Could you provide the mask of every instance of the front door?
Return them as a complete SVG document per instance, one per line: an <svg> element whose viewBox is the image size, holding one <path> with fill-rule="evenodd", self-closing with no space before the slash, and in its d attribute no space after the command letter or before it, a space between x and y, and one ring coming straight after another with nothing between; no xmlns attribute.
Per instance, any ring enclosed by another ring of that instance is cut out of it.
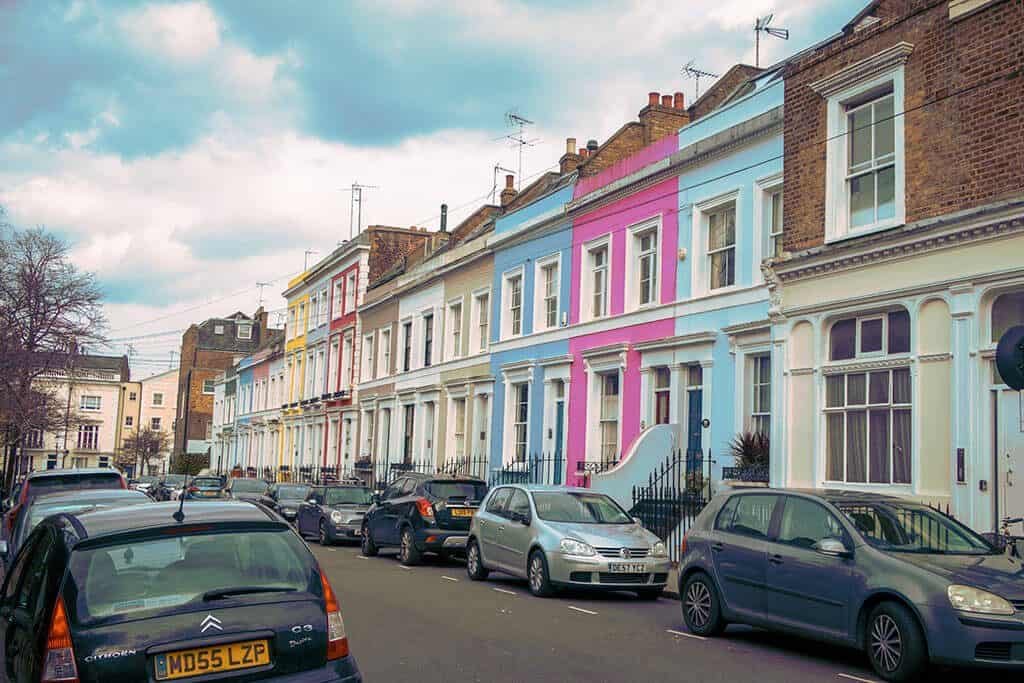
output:
<svg viewBox="0 0 1024 683"><path fill-rule="evenodd" d="M1004 517L1024 517L1024 404L1024 393L1010 390L997 391L998 400L997 411L997 446L996 451L999 486L998 494L999 506L997 523ZM1019 533L1020 526L1015 526L1013 533Z"/></svg>
<svg viewBox="0 0 1024 683"><path fill-rule="evenodd" d="M554 471L553 475L554 479L553 484L557 485L561 485L563 480L563 458L564 414L564 401L557 401L555 409L555 452Z"/></svg>

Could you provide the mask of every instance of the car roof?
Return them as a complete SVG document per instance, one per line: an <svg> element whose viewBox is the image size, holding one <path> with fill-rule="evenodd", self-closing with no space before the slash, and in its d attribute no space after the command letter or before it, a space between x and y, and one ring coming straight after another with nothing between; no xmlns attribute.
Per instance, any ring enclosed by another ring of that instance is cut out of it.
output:
<svg viewBox="0 0 1024 683"><path fill-rule="evenodd" d="M39 505L71 503L82 501L92 502L123 499L149 499L145 493L128 489L83 489L85 490L64 491L39 495L34 498L32 504Z"/></svg>
<svg viewBox="0 0 1024 683"><path fill-rule="evenodd" d="M456 475L445 473L435 473L431 474L419 472L406 472L397 476L396 479L406 477L410 477L418 479L422 481L443 480L460 481L464 481L476 483L485 483L482 479L469 475Z"/></svg>
<svg viewBox="0 0 1024 683"><path fill-rule="evenodd" d="M167 526L175 522L173 516L179 509L180 502L165 502L141 505L133 508L130 514L125 514L125 510L116 508L66 515L79 530L80 538L94 537L149 528ZM182 524L213 524L231 522L260 522L273 521L273 515L263 508L253 504L240 501L188 501L182 507L185 516Z"/></svg>
<svg viewBox="0 0 1024 683"><path fill-rule="evenodd" d="M733 488L729 495L744 493L763 493L792 494L816 498L835 504L881 502L904 503L913 502L903 497L887 494L851 490L833 489L785 488L744 487Z"/></svg>
<svg viewBox="0 0 1024 683"><path fill-rule="evenodd" d="M108 474L120 477L121 473L117 470L105 467L97 467L95 468L67 468L47 470L39 470L31 472L26 476L26 481L31 481L44 478L60 476L65 477L78 475L83 476L102 474Z"/></svg>
<svg viewBox="0 0 1024 683"><path fill-rule="evenodd" d="M513 487L532 492L554 492L577 493L584 493L601 494L601 492L581 487L572 487L557 485L531 484L522 483L496 484L494 488L505 486Z"/></svg>

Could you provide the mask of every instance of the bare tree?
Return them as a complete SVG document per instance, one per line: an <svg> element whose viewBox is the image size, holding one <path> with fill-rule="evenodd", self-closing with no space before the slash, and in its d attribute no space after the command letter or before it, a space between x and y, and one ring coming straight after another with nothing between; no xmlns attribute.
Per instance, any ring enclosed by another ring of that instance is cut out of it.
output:
<svg viewBox="0 0 1024 683"><path fill-rule="evenodd" d="M201 454L183 452L177 454L172 458L170 468L171 472L193 476L197 475L203 469L209 467L210 463L209 455L205 453Z"/></svg>
<svg viewBox="0 0 1024 683"><path fill-rule="evenodd" d="M116 459L118 465L122 467L138 465L136 472L140 475L148 474L151 467L154 463L159 461L163 453L167 451L170 444L170 437L168 433L145 426L129 436L125 439Z"/></svg>
<svg viewBox="0 0 1024 683"><path fill-rule="evenodd" d="M83 345L102 342L105 325L100 289L93 274L81 272L70 260L68 244L43 229L19 230L2 221L4 215L0 210L0 396L0 426L5 452L4 486L9 489L16 464L15 460L26 435L32 430L55 431L70 428L70 409L55 397L54 380L71 379L74 356Z"/></svg>

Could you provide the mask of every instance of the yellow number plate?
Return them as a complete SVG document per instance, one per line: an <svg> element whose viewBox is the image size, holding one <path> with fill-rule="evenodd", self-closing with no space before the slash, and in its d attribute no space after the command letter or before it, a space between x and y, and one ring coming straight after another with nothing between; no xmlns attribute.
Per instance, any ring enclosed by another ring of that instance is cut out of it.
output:
<svg viewBox="0 0 1024 683"><path fill-rule="evenodd" d="M450 510L453 517L472 517L475 511L474 509L455 508Z"/></svg>
<svg viewBox="0 0 1024 683"><path fill-rule="evenodd" d="M157 655L155 659L155 679L160 680L170 680L227 671L263 666L270 663L269 648L267 640L256 640L185 650Z"/></svg>

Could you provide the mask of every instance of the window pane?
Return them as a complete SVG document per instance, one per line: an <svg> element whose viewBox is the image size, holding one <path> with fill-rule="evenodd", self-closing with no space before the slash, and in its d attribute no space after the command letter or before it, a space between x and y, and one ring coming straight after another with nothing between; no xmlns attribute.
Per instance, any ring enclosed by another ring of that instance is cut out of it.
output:
<svg viewBox="0 0 1024 683"><path fill-rule="evenodd" d="M711 255L711 282L710 287L713 289L729 286L735 283L735 252L733 248L728 250L715 253Z"/></svg>
<svg viewBox="0 0 1024 683"><path fill-rule="evenodd" d="M844 391L845 385L845 376L842 375L830 376L826 378L826 407L841 407L845 405L845 395Z"/></svg>
<svg viewBox="0 0 1024 683"><path fill-rule="evenodd" d="M890 479L889 465L890 461L889 416L889 410L871 410L870 415L870 481L876 483L889 483Z"/></svg>
<svg viewBox="0 0 1024 683"><path fill-rule="evenodd" d="M702 386L702 366L698 365L690 365L688 368L688 386L693 387Z"/></svg>
<svg viewBox="0 0 1024 683"><path fill-rule="evenodd" d="M778 536L778 542L810 548L825 538L842 538L843 534L841 525L824 507L809 500L790 496L786 498Z"/></svg>
<svg viewBox="0 0 1024 683"><path fill-rule="evenodd" d="M890 312L888 318L888 353L908 353L910 350L910 326L909 313L905 310Z"/></svg>
<svg viewBox="0 0 1024 683"><path fill-rule="evenodd" d="M875 122L874 135L875 150L874 155L875 159L880 159L894 154L894 122L893 115L894 99L890 96L878 101L874 106L874 118Z"/></svg>
<svg viewBox="0 0 1024 683"><path fill-rule="evenodd" d="M877 220L885 220L895 217L895 167L890 167L879 171L877 174L877 196L878 200L877 215Z"/></svg>
<svg viewBox="0 0 1024 683"><path fill-rule="evenodd" d="M723 248L735 244L735 209L731 206L730 208L714 213L709 216L709 251Z"/></svg>
<svg viewBox="0 0 1024 683"><path fill-rule="evenodd" d="M880 319L862 320L861 327L861 336L860 349L861 353L872 353L882 351L882 335L883 321Z"/></svg>
<svg viewBox="0 0 1024 683"><path fill-rule="evenodd" d="M850 206L850 222L853 227L869 225L875 222L874 212L875 208L874 185L874 174L868 173L849 180Z"/></svg>
<svg viewBox="0 0 1024 683"><path fill-rule="evenodd" d="M893 483L909 484L911 480L911 410L893 410Z"/></svg>
<svg viewBox="0 0 1024 683"><path fill-rule="evenodd" d="M847 405L864 405L866 401L866 374L852 374L847 376L848 393L847 398Z"/></svg>
<svg viewBox="0 0 1024 683"><path fill-rule="evenodd" d="M847 423L846 446L847 450L846 477L846 482L866 482L866 413L862 411L849 411L847 415Z"/></svg>
<svg viewBox="0 0 1024 683"><path fill-rule="evenodd" d="M660 389L663 388L669 388L671 375L670 370L664 367L655 368L655 387Z"/></svg>
<svg viewBox="0 0 1024 683"><path fill-rule="evenodd" d="M745 495L740 497L733 522L729 530L734 533L739 533L759 537L766 536L778 497L771 495Z"/></svg>
<svg viewBox="0 0 1024 683"><path fill-rule="evenodd" d="M911 403L911 391L910 370L905 368L893 370L892 385L893 383L893 398L892 400L894 404L907 404Z"/></svg>
<svg viewBox="0 0 1024 683"><path fill-rule="evenodd" d="M1024 324L1024 291L1001 294L993 303L992 311L991 342L997 342L1006 331L1016 325Z"/></svg>
<svg viewBox="0 0 1024 683"><path fill-rule="evenodd" d="M838 321L832 327L830 335L830 360L845 360L854 358L855 354L855 346L856 320L851 318Z"/></svg>
<svg viewBox="0 0 1024 683"><path fill-rule="evenodd" d="M870 398L869 402L873 404L889 403L889 371L882 372L875 372L870 374Z"/></svg>
<svg viewBox="0 0 1024 683"><path fill-rule="evenodd" d="M849 137L849 168L854 169L871 161L871 139L872 135L871 124L871 107L864 107L855 112L848 117Z"/></svg>
<svg viewBox="0 0 1024 683"><path fill-rule="evenodd" d="M826 418L827 436L827 479L831 481L839 481L843 480L844 464L843 459L845 438L844 427L844 415L840 413L829 413Z"/></svg>

